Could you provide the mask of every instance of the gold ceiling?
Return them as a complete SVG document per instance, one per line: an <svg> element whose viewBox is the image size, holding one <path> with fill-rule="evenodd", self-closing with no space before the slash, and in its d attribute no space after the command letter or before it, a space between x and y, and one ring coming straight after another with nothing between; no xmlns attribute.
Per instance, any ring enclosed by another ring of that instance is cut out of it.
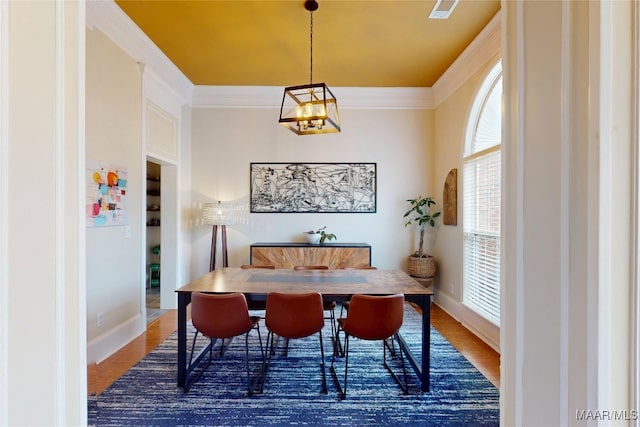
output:
<svg viewBox="0 0 640 427"><path fill-rule="evenodd" d="M304 0L273 1L267 0L206 1L200 0L115 0L118 5L195 85L241 85L286 86L310 83L310 69L309 32L310 14L304 7ZM331 87L431 87L500 9L500 0L461 0L448 20L427 19L436 0L410 0L406 1L318 0L319 8L313 15L313 82L325 82Z"/></svg>

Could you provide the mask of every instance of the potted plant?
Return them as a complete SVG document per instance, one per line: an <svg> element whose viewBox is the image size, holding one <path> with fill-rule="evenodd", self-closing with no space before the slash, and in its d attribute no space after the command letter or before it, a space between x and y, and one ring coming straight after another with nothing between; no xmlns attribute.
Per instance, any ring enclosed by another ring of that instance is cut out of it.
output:
<svg viewBox="0 0 640 427"><path fill-rule="evenodd" d="M441 212L437 211L432 213L431 208L437 203L430 197L419 196L418 198L406 200L410 205L410 209L405 212L404 217L409 218L405 224L405 227L415 222L419 226L420 236L418 250L408 258L408 273L412 276L422 278L426 278L433 277L435 273L435 262L432 256L424 253L424 239L425 229L427 225L435 228L435 219L439 217Z"/></svg>
<svg viewBox="0 0 640 427"><path fill-rule="evenodd" d="M316 231L312 230L305 232L307 240L310 244L324 244L326 240L330 240L337 239L336 235L332 233L325 232L326 226L324 226Z"/></svg>

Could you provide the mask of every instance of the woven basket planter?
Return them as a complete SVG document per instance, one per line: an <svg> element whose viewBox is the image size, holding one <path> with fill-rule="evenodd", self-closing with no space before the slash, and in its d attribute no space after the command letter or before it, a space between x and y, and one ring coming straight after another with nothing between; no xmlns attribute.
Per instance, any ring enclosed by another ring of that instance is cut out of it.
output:
<svg viewBox="0 0 640 427"><path fill-rule="evenodd" d="M430 278L435 275L436 267L435 259L431 256L423 257L419 257L409 256L408 259L408 274L411 276L421 278Z"/></svg>

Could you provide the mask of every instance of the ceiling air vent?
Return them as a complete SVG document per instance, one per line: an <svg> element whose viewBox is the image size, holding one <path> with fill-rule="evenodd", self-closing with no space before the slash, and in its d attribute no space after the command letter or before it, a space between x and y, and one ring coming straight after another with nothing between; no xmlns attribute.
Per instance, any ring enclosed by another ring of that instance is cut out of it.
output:
<svg viewBox="0 0 640 427"><path fill-rule="evenodd" d="M437 1L429 16L430 19L448 19L451 13L452 13L459 1L460 0L437 0Z"/></svg>

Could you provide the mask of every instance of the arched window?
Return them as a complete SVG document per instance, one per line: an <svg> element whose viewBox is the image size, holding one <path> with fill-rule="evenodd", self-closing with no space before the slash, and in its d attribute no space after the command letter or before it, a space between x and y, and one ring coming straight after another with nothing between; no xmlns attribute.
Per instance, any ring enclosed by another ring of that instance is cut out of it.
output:
<svg viewBox="0 0 640 427"><path fill-rule="evenodd" d="M500 319L500 234L501 212L501 177L502 69L500 61L490 72L480 88L472 107L467 128L463 167L463 304L498 326Z"/></svg>

